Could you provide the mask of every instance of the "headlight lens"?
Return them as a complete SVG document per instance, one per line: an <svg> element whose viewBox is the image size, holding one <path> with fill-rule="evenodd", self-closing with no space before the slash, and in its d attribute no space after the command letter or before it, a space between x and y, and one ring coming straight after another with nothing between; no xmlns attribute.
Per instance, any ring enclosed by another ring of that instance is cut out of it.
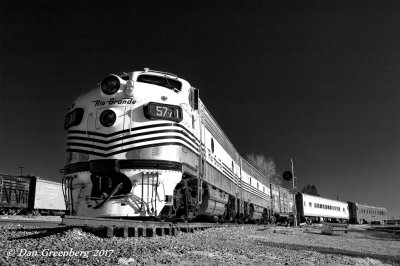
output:
<svg viewBox="0 0 400 266"><path fill-rule="evenodd" d="M100 123L105 127L109 127L113 125L115 123L116 119L116 113L114 111L110 110L106 110L102 112L100 116Z"/></svg>
<svg viewBox="0 0 400 266"><path fill-rule="evenodd" d="M107 95L111 95L116 93L119 89L121 84L119 79L117 76L113 75L109 75L102 81L101 86L101 90Z"/></svg>

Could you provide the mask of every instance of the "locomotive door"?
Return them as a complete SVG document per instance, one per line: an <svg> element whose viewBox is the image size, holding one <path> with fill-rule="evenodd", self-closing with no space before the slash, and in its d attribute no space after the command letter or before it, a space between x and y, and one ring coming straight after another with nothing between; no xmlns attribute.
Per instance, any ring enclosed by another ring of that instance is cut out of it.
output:
<svg viewBox="0 0 400 266"><path fill-rule="evenodd" d="M123 140L122 138L123 130L126 129L125 124L125 106L114 106L112 107L98 108L96 111L95 128L94 132L95 132L93 141L94 143L94 152L103 154L104 157L114 155L123 149Z"/></svg>

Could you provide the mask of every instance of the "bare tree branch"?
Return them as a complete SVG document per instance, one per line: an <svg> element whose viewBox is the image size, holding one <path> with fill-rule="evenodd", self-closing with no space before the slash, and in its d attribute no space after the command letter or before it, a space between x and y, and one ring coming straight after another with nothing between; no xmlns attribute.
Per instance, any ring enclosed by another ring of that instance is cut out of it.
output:
<svg viewBox="0 0 400 266"><path fill-rule="evenodd" d="M317 189L315 185L311 185L309 184L305 186L304 186L302 190L301 191L302 193L306 193L306 194L319 196L318 191L317 193Z"/></svg>
<svg viewBox="0 0 400 266"><path fill-rule="evenodd" d="M270 178L274 184L282 185L282 180L279 174L277 174L276 169L276 165L274 159L271 157L266 158L265 156L261 154L257 155L253 154L248 154L247 157L247 161L251 164L259 171L268 178Z"/></svg>

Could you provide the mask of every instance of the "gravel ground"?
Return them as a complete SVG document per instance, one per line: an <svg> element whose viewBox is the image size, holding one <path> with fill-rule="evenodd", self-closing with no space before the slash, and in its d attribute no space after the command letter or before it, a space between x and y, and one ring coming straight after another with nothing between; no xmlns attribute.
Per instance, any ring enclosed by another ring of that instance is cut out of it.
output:
<svg viewBox="0 0 400 266"><path fill-rule="evenodd" d="M320 234L319 228L291 228L263 226L239 226L227 228L215 228L193 233L182 233L175 237L168 236L147 238L101 238L77 228L38 228L26 226L10 225L0 226L1 233L0 238L0 265L160 265L164 264L175 265L400 265L400 235L382 232L367 231L362 227L353 228L348 234L342 234L331 236Z"/></svg>

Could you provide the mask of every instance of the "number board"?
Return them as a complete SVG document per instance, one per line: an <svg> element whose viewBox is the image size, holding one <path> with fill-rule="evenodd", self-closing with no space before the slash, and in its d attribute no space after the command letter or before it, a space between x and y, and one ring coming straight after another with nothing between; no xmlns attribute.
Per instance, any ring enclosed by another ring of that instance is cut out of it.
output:
<svg viewBox="0 0 400 266"><path fill-rule="evenodd" d="M82 120L84 111L82 108L76 108L67 115L65 119L64 128L66 130L71 127L80 124Z"/></svg>
<svg viewBox="0 0 400 266"><path fill-rule="evenodd" d="M152 102L148 103L144 108L144 114L147 118L152 120L159 119L169 120L178 122L182 121L182 108L178 106L164 104Z"/></svg>

